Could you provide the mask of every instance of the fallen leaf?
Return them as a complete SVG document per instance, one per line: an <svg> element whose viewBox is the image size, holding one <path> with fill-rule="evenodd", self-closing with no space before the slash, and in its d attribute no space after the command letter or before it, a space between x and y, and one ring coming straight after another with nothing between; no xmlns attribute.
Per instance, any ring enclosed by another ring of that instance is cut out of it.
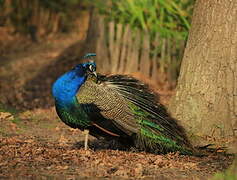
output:
<svg viewBox="0 0 237 180"><path fill-rule="evenodd" d="M6 119L9 120L13 120L14 118L14 117L11 113L7 112L0 112L0 119L2 120Z"/></svg>

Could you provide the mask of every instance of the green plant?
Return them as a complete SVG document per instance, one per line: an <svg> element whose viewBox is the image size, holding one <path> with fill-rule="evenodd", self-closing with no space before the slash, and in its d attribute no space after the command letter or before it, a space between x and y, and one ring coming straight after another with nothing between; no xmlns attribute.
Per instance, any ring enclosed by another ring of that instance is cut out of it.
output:
<svg viewBox="0 0 237 180"><path fill-rule="evenodd" d="M102 14L108 15L108 19L111 20L126 24L130 24L134 28L138 28L148 32L153 37L157 33L163 37L172 37L176 39L183 39L187 37L188 31L190 27L190 22L193 4L193 0L130 0L116 1L118 0L104 1L98 0L94 2L96 6Z"/></svg>

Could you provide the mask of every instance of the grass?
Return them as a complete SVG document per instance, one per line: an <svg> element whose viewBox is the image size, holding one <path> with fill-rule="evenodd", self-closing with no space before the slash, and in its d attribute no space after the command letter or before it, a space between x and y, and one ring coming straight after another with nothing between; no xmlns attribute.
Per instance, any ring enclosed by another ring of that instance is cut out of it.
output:
<svg viewBox="0 0 237 180"><path fill-rule="evenodd" d="M20 112L20 111L12 107L5 105L4 105L0 103L0 112L8 112L13 115L15 115Z"/></svg>
<svg viewBox="0 0 237 180"><path fill-rule="evenodd" d="M237 174L231 171L232 170L227 170L226 172L222 173L218 173L214 176L212 180L236 180L237 178Z"/></svg>

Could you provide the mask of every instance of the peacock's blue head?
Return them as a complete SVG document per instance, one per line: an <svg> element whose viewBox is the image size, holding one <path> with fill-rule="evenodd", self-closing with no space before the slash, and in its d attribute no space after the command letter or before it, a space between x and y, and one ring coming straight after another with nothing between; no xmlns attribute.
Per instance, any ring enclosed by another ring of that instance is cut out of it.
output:
<svg viewBox="0 0 237 180"><path fill-rule="evenodd" d="M73 69L59 77L55 82L53 85L52 89L52 93L54 97L57 101L65 102L65 103L72 100L76 95L78 91L81 86L85 81L88 75L91 74L95 76L97 76L96 73L96 66L95 62L87 62L85 63L79 64L74 67Z"/></svg>
<svg viewBox="0 0 237 180"><path fill-rule="evenodd" d="M79 64L75 66L72 70L73 71L75 71L78 76L85 76L85 77L89 75L89 74L93 74L93 75L97 76L96 71L96 66L95 62L87 62L85 63Z"/></svg>

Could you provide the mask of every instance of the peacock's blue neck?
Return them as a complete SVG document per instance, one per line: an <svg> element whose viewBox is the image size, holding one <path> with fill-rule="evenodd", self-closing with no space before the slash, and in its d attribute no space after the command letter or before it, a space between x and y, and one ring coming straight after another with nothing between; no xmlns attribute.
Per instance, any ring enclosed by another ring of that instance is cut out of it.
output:
<svg viewBox="0 0 237 180"><path fill-rule="evenodd" d="M84 73L79 73L76 71L72 70L72 71L66 73L57 79L55 83L53 84L52 93L58 105L63 107L67 107L75 103L76 98L75 98L78 91L81 86L85 81L86 79L86 75L85 77Z"/></svg>

